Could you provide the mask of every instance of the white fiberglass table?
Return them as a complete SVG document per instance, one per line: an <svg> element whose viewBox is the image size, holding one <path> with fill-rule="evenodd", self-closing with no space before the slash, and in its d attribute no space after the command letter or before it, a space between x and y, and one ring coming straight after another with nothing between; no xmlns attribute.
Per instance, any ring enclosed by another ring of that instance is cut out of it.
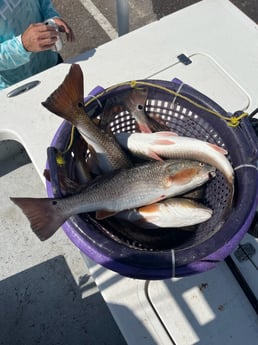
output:
<svg viewBox="0 0 258 345"><path fill-rule="evenodd" d="M229 111L243 110L249 112L258 107L257 81L258 77L258 26L226 0L205 0L97 48L94 52L85 53L74 60L79 63L84 73L85 96L98 84L105 88L122 81L150 78L170 80L177 77L205 94ZM226 263L222 262L216 268L208 272L185 278L174 278L163 281L144 281L127 278L104 268L85 258L90 271L124 336L128 344L176 344L181 345L204 344L228 344L241 345L245 342L251 345L257 344L258 334L257 312L258 284L258 242L247 234L242 241L243 245L247 243L254 249L251 259L239 260L233 252L232 259L252 294L253 303L234 276ZM62 81L70 68L69 64L61 64L25 81L40 80L40 85L16 97L8 98L6 94L24 81L0 93L1 110L0 125L0 140L9 139L18 140L25 148L44 183L43 171L46 163L46 150L62 120L47 111L41 104ZM193 62L186 66L177 59L180 54L184 54Z"/></svg>

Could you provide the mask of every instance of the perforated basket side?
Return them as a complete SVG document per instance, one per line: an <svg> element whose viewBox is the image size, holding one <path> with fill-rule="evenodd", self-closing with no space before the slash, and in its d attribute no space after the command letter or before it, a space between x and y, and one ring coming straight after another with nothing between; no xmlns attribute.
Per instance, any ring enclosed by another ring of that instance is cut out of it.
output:
<svg viewBox="0 0 258 345"><path fill-rule="evenodd" d="M146 244L141 242L134 233L133 238L127 238L128 234L108 226L104 226L88 215L72 217L64 226L66 233L79 248L92 259L106 267L126 276L147 279L160 279L169 278L174 274L180 276L204 271L213 267L216 262L223 259L232 251L248 229L257 206L257 170L252 167L257 161L257 145L254 144L250 151L250 140L253 136L252 132L246 133L247 119L243 121L243 125L231 129L226 123L210 113L193 104L196 103L227 116L226 112L219 106L200 93L188 86L183 86L180 93L195 102L190 105L185 99L157 92L155 87L151 90L146 107L147 115L153 118L157 116L158 121L165 121L167 125L181 135L192 136L215 143L226 148L229 152L229 159L234 167L244 166L236 169L235 184L236 190L233 207L227 219L223 219L223 206L226 202L225 192L227 187L223 176L218 173L216 178L205 190L205 201L214 208L215 214L209 222L198 226L194 232L187 236L175 241L175 234L174 230L159 240L162 248L152 248L152 241ZM107 97L117 97L130 88L129 84L103 92L95 103L94 99L86 108L93 118L100 117ZM125 113L121 115L112 131L123 130L131 132L135 130L134 120L130 118L130 114ZM149 82L158 84L177 92L179 84L154 80ZM54 146L61 141L65 145L61 129L50 145ZM162 247L163 242L169 243L170 248ZM124 117L126 117L126 124L121 126Z"/></svg>

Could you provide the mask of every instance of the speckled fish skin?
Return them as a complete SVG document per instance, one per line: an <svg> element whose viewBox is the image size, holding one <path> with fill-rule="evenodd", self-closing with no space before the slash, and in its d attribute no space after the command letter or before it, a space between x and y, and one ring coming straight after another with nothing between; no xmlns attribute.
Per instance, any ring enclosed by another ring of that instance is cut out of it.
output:
<svg viewBox="0 0 258 345"><path fill-rule="evenodd" d="M19 206L30 221L32 229L42 241L52 236L55 232L70 216L81 213L96 211L100 211L112 214L119 212L126 209L130 209L157 202L168 197L184 193L204 183L214 176L214 169L208 165L198 163L200 162L186 160L180 161L169 161L162 162L153 162L127 169L122 169L116 172L104 175L94 180L79 193L63 198L11 198L12 201Z"/></svg>
<svg viewBox="0 0 258 345"><path fill-rule="evenodd" d="M93 151L99 169L99 173L105 173L120 168L126 168L133 165L127 156L123 151L112 135L102 132L98 126L94 124L94 123L84 110L84 103L83 76L81 68L78 64L73 64L70 69L68 74L61 85L48 97L46 101L42 102L42 105L50 111L68 121L74 125L88 144L91 151Z"/></svg>
<svg viewBox="0 0 258 345"><path fill-rule="evenodd" d="M212 210L197 202L184 198L174 197L176 198L170 198L156 203L131 210L120 212L115 216L133 223L142 228L148 229L163 228L183 228L180 230L192 231L196 228L190 227L192 226L206 221L212 217Z"/></svg>

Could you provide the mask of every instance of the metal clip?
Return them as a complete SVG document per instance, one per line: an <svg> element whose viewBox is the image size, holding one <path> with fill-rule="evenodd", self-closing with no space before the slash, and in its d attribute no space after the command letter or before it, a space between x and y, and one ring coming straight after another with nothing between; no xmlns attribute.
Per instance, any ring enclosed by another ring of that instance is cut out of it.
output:
<svg viewBox="0 0 258 345"><path fill-rule="evenodd" d="M184 64L184 65L188 65L192 63L191 59L184 54L181 54L177 56L178 60Z"/></svg>

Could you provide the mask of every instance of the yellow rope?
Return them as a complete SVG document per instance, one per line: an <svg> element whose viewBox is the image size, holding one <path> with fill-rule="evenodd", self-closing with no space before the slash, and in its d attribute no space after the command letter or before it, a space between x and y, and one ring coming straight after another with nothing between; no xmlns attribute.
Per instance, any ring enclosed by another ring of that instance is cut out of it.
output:
<svg viewBox="0 0 258 345"><path fill-rule="evenodd" d="M229 117L225 116L202 105L185 96L170 89L166 87L148 82L141 81L139 82L135 80L134 80L132 81L131 81L119 83L110 87L106 89L96 96L96 98L98 98L111 91L121 86L125 86L128 85L132 88L143 85L152 87L157 88L159 89L182 99L193 105L214 115L225 121L228 125L229 126L233 127L237 127L239 124L241 119L248 116L248 113L243 112L243 113L238 116L233 116ZM91 99L85 103L85 107L91 104L94 100L95 99Z"/></svg>
<svg viewBox="0 0 258 345"><path fill-rule="evenodd" d="M230 118L230 122L227 124L230 126L235 127L239 125L241 119L245 117L249 116L249 114L245 112L242 113L238 116L233 116Z"/></svg>
<svg viewBox="0 0 258 345"><path fill-rule="evenodd" d="M64 158L62 154L62 152L58 151L56 155L56 162L57 164L62 166L63 164L64 166L65 162Z"/></svg>
<svg viewBox="0 0 258 345"><path fill-rule="evenodd" d="M58 165L64 165L65 163L64 154L68 152L70 149L73 143L74 138L75 126L72 126L71 130L70 139L67 147L63 152L59 151L57 153L56 157L56 161Z"/></svg>
<svg viewBox="0 0 258 345"><path fill-rule="evenodd" d="M148 82L132 80L133 81L124 82L113 85L103 91L90 99L84 104L86 107L99 98L109 92L113 90L122 86L126 86L127 85L133 88L144 86L148 86L153 87L166 92L173 95L173 96L178 97L184 100L198 108L208 112L218 117L226 122L229 125L227 126L236 127L239 125L241 119L248 116L248 113L244 112L237 116L233 116L229 117L223 115L206 107L179 93L160 85ZM64 165L65 161L63 155L69 151L73 143L74 137L75 126L72 126L69 144L68 145L64 152L58 152L56 158L57 164Z"/></svg>

